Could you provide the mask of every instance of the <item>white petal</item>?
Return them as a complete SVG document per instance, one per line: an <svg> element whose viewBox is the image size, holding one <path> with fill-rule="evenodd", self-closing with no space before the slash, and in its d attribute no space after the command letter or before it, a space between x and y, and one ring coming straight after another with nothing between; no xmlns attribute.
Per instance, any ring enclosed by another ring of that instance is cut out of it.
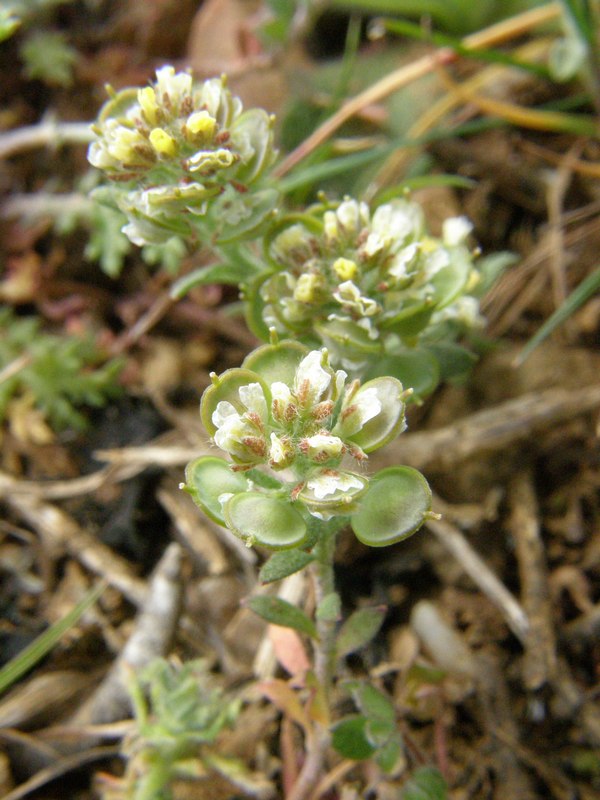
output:
<svg viewBox="0 0 600 800"><path fill-rule="evenodd" d="M474 227L471 222L464 216L460 216L446 219L443 224L443 240L446 245L451 246L456 246L463 243Z"/></svg>
<svg viewBox="0 0 600 800"><path fill-rule="evenodd" d="M271 384L271 394L273 401L277 401L283 405L288 405L291 401L291 391L288 385L280 381L277 381Z"/></svg>
<svg viewBox="0 0 600 800"><path fill-rule="evenodd" d="M286 453L281 440L273 431L270 436L270 449L269 456L271 461L276 464L282 463L286 458Z"/></svg>
<svg viewBox="0 0 600 800"><path fill-rule="evenodd" d="M252 383L239 388L239 396L242 403L249 411L257 413L262 420L266 419L267 411L266 401L262 387L259 383Z"/></svg>
<svg viewBox="0 0 600 800"><path fill-rule="evenodd" d="M302 390L305 384L309 384L310 399L313 403L318 401L327 390L331 382L331 374L322 367L323 353L319 349L311 352L300 362L296 372L294 386L296 393Z"/></svg>
<svg viewBox="0 0 600 800"><path fill-rule="evenodd" d="M342 452L343 444L342 440L336 436L328 434L316 434L309 437L305 440L308 446L310 455L315 455L322 452L326 453L331 457L339 456Z"/></svg>
<svg viewBox="0 0 600 800"><path fill-rule="evenodd" d="M331 471L327 471L318 474L307 481L307 488L311 490L317 500L325 499L327 496L353 489L362 489L364 484L362 480L357 476L350 473L342 473Z"/></svg>
<svg viewBox="0 0 600 800"><path fill-rule="evenodd" d="M219 401L216 407L212 414L212 421L216 428L220 428L225 422L229 418L235 415L239 418L239 415L234 406L229 401Z"/></svg>

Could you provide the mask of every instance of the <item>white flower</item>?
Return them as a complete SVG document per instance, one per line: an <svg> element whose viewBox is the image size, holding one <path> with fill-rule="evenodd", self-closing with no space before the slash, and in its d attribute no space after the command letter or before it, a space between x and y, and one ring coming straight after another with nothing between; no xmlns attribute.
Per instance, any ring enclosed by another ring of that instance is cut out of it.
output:
<svg viewBox="0 0 600 800"><path fill-rule="evenodd" d="M394 256L388 269L389 274L398 280L405 278L408 274L408 267L414 259L418 251L418 243L414 242L402 249Z"/></svg>
<svg viewBox="0 0 600 800"><path fill-rule="evenodd" d="M347 198L337 207L336 215L339 222L343 226L345 234L357 234L369 222L369 211L366 203Z"/></svg>
<svg viewBox="0 0 600 800"><path fill-rule="evenodd" d="M340 456L343 449L343 442L339 437L329 434L323 433L319 433L306 438L303 442L305 446L307 455L312 458L325 454L327 457L332 458Z"/></svg>
<svg viewBox="0 0 600 800"><path fill-rule="evenodd" d="M361 490L364 486L364 481L355 474L347 472L340 472L333 470L324 470L307 481L307 487L312 493L317 500L322 500L331 495L347 492L353 489Z"/></svg>
<svg viewBox="0 0 600 800"><path fill-rule="evenodd" d="M273 431L270 436L270 442L269 459L272 463L277 465L282 464L287 460L287 454L282 441Z"/></svg>
<svg viewBox="0 0 600 800"><path fill-rule="evenodd" d="M217 428L213 437L216 445L223 450L232 454L238 453L243 437L247 435L248 431L246 423L231 404L226 401L222 401L217 404L217 409L213 412L212 419L213 423Z"/></svg>
<svg viewBox="0 0 600 800"><path fill-rule="evenodd" d="M213 150L199 150L187 159L187 163L188 167L191 172L209 171L230 167L235 161L235 156L231 151L225 148L221 148Z"/></svg>
<svg viewBox="0 0 600 800"><path fill-rule="evenodd" d="M443 224L443 241L448 246L456 246L462 244L466 239L472 230L474 225L464 216L447 218Z"/></svg>
<svg viewBox="0 0 600 800"><path fill-rule="evenodd" d="M345 436L351 436L363 428L364 424L378 415L382 409L382 404L378 395L377 387L371 386L357 392L351 400L352 413L345 418L343 423L344 433Z"/></svg>
<svg viewBox="0 0 600 800"><path fill-rule="evenodd" d="M330 245L335 243L339 236L338 221L336 213L332 211L326 211L323 218L324 226L324 233L325 241Z"/></svg>
<svg viewBox="0 0 600 800"><path fill-rule="evenodd" d="M340 284L336 290L332 293L333 297L343 306L354 310L361 316L371 316L377 313L379 309L378 303L371 298L361 296L359 288L351 281L349 280Z"/></svg>
<svg viewBox="0 0 600 800"><path fill-rule="evenodd" d="M234 496L234 494L230 492L226 492L221 494L220 494L217 499L221 506L222 508L226 502L232 497Z"/></svg>
<svg viewBox="0 0 600 800"><path fill-rule="evenodd" d="M448 266L450 262L450 257L448 251L441 247L440 247L427 254L424 262L423 273L425 279L428 280L434 276L441 270Z"/></svg>
<svg viewBox="0 0 600 800"><path fill-rule="evenodd" d="M256 413L264 421L267 416L267 406L265 396L261 385L255 382L239 388L238 393L241 401L248 411Z"/></svg>
<svg viewBox="0 0 600 800"><path fill-rule="evenodd" d="M414 203L407 202L402 200L398 200L379 206L374 213L371 225L372 232L379 235L387 246L396 241L400 246L410 237L414 237L419 231L422 221L422 213L420 207Z"/></svg>
<svg viewBox="0 0 600 800"><path fill-rule="evenodd" d="M279 403L284 407L293 401L292 400L291 391L287 384L280 381L272 382L270 389L273 402Z"/></svg>
<svg viewBox="0 0 600 800"><path fill-rule="evenodd" d="M309 352L302 360L298 366L294 381L294 392L303 405L309 407L317 403L325 393L329 387L332 377L330 372L323 368L322 362L324 357L323 351L319 350Z"/></svg>
<svg viewBox="0 0 600 800"><path fill-rule="evenodd" d="M168 97L172 106L178 109L184 97L191 95L192 87L192 76L188 73L176 73L173 66L167 65L156 71L156 92L159 103L163 103L165 95Z"/></svg>

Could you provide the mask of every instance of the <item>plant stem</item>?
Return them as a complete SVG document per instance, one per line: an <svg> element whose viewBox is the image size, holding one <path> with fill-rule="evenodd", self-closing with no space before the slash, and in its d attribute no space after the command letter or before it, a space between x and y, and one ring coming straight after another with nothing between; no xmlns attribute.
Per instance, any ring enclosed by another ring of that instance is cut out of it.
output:
<svg viewBox="0 0 600 800"><path fill-rule="evenodd" d="M286 800L308 800L322 775L325 757L331 739L328 725L315 721L313 733L306 739L306 757L298 778ZM337 533L342 526L338 518L320 524L319 536L313 552L317 558L311 566L312 577L314 582L317 612L324 599L335 592L334 570L333 565ZM335 636L336 620L329 617L320 618L318 614L316 619L318 638L314 645L314 670L318 687L321 693L326 711L326 716L329 717L333 679L335 671Z"/></svg>

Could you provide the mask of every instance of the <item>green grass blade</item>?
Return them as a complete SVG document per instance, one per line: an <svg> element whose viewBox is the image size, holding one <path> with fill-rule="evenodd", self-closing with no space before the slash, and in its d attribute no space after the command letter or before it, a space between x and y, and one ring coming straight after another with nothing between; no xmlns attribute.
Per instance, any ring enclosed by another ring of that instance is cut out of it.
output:
<svg viewBox="0 0 600 800"><path fill-rule="evenodd" d="M569 295L565 301L546 321L529 341L518 356L517 362L520 366L528 357L532 351L589 299L594 293L600 289L600 267L585 278L580 285Z"/></svg>
<svg viewBox="0 0 600 800"><path fill-rule="evenodd" d="M549 71L546 66L513 58L507 53L492 48L468 48L458 38L439 32L425 29L421 25L404 20L390 19L385 19L380 21L388 31L394 34L406 36L421 41L429 42L439 47L449 47L458 54L464 57L488 63L495 63L517 68L544 78L549 78Z"/></svg>
<svg viewBox="0 0 600 800"><path fill-rule="evenodd" d="M65 633L78 622L85 612L91 608L106 588L106 582L101 582L98 586L88 592L78 604L60 620L52 625L14 658L9 661L0 671L0 693L11 687L18 679L37 663L51 650Z"/></svg>

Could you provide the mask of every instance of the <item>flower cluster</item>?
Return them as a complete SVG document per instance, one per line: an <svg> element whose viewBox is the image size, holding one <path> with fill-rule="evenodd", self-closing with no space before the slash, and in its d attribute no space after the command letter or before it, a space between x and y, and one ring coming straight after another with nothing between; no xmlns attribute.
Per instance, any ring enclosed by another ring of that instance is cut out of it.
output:
<svg viewBox="0 0 600 800"><path fill-rule="evenodd" d="M119 185L115 191L117 203L130 222L123 230L133 242L138 245L160 243L175 235L190 237L201 223L212 225L213 229L253 219L258 210L263 217L267 208L274 205L277 194L272 189L258 195L248 192L274 160L273 135L273 119L262 109L243 110L241 101L228 90L224 78L216 78L197 84L187 72L175 73L174 67L166 66L156 71L156 82L144 88L127 88L115 93L103 108L93 129L97 138L89 147L88 160Z"/></svg>
<svg viewBox="0 0 600 800"><path fill-rule="evenodd" d="M471 229L470 223L462 216L445 220L442 239L427 235L421 206L407 199L397 199L378 207L372 214L366 203L347 198L336 207L321 204L301 215L291 216L275 226L266 244L266 254L270 266L246 293L251 308L250 321L264 320L253 326L264 336L265 327L273 326L282 334L302 337L310 343L316 336L347 368L360 370L371 356L389 351L389 341L400 341L411 346L442 322L452 319L471 327L479 321L477 300L467 295L479 278L472 255L465 243Z"/></svg>
<svg viewBox="0 0 600 800"><path fill-rule="evenodd" d="M197 502L211 517L226 525L250 544L257 542L270 547L291 547L304 543L308 534L310 516L325 520L335 516L352 516L360 510L369 493L370 480L358 469L367 458L367 454L384 445L404 429L404 400L406 395L399 381L392 377L376 378L361 385L358 380L348 381L345 371L331 368L326 350L309 350L296 341L262 346L249 355L241 368L232 369L219 376L213 375L213 383L202 396L201 409L203 423L217 445L231 457L233 465L215 457L203 457L189 465L187 473L188 487Z"/></svg>

